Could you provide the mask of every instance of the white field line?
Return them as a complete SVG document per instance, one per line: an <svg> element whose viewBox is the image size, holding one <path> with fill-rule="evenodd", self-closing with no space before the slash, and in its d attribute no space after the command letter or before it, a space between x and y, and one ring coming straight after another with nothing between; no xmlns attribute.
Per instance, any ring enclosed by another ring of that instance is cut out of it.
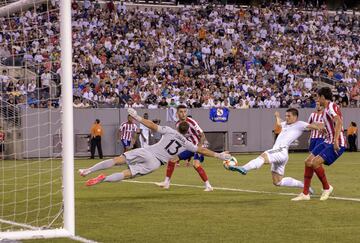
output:
<svg viewBox="0 0 360 243"><path fill-rule="evenodd" d="M36 231L37 230L41 230L41 227L37 227L21 223L19 223L11 221L0 219L0 223L8 224L19 227L27 229ZM86 243L97 243L97 241L90 240L80 236L69 236L70 239L81 242ZM1 238L0 240L1 242Z"/></svg>
<svg viewBox="0 0 360 243"><path fill-rule="evenodd" d="M299 194L292 193L272 192L264 191L260 191L244 189L235 188L217 187L213 187L215 191L216 190L228 191L243 192L247 193L266 194L275 195L292 196L296 196ZM360 198L339 197L337 197L331 196L330 199L348 201L353 201L360 202ZM173 184L172 182L171 186L184 187L195 188L199 188L204 189L204 186L191 185L183 184ZM122 181L125 182L131 183L148 184L154 184L157 182L146 181L126 180ZM312 196L315 197L320 197L318 196Z"/></svg>
<svg viewBox="0 0 360 243"><path fill-rule="evenodd" d="M86 243L97 243L97 241L92 240L84 238L85 237L77 236L71 236L70 239L81 242Z"/></svg>
<svg viewBox="0 0 360 243"><path fill-rule="evenodd" d="M263 194L276 195L289 196L296 196L299 194L293 193L275 192L261 191L245 189L235 188L217 187L213 187L215 191L216 190L228 191L243 192L248 193ZM360 202L360 198L343 197L339 197L331 196L328 198L336 200L351 201ZM183 187L194 188L199 188L204 189L204 186L193 185L181 184L173 184L172 182L171 186ZM125 180L121 182L144 184L154 184L157 182L147 181L126 180ZM17 184L17 186L22 186L20 185L29 186L35 186L38 184L32 184L26 185L28 184ZM74 184L85 184L85 182L83 181L78 181ZM12 185L7 183L1 184L0 182L0 186L4 186L3 185L7 186ZM320 197L316 195L315 195L311 197Z"/></svg>

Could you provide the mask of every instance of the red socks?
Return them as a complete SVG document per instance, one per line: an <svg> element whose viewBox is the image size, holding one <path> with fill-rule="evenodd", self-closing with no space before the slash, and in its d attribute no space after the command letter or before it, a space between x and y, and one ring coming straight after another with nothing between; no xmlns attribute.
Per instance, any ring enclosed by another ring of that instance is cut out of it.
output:
<svg viewBox="0 0 360 243"><path fill-rule="evenodd" d="M204 182L208 181L208 178L206 173L204 169L200 166L196 168L194 167L195 169L198 173L203 181Z"/></svg>
<svg viewBox="0 0 360 243"><path fill-rule="evenodd" d="M173 173L175 168L176 162L169 161L167 164L166 177L171 178L171 177ZM196 168L194 167L195 169L198 173L201 178L204 182L208 181L208 178L206 173L204 169L200 166Z"/></svg>
<svg viewBox="0 0 360 243"><path fill-rule="evenodd" d="M321 182L323 186L323 189L326 190L330 188L330 187L327 181L324 168L321 166L315 169L314 169L311 167L309 167L305 166L304 179L304 184L303 193L306 195L310 194L309 193L309 189L311 182L312 177L314 172L315 172Z"/></svg>
<svg viewBox="0 0 360 243"><path fill-rule="evenodd" d="M175 166L176 163L175 163L171 161L170 160L167 164L166 178L167 177L171 178L172 175L174 170Z"/></svg>
<svg viewBox="0 0 360 243"><path fill-rule="evenodd" d="M324 168L321 166L315 169L314 170L316 174L320 180L323 186L324 191L325 190L328 190L330 187L327 181L327 178L326 177Z"/></svg>
<svg viewBox="0 0 360 243"><path fill-rule="evenodd" d="M305 166L304 177L304 183L303 194L308 195L309 193L309 189L311 182L311 181L314 171L312 167L309 167Z"/></svg>

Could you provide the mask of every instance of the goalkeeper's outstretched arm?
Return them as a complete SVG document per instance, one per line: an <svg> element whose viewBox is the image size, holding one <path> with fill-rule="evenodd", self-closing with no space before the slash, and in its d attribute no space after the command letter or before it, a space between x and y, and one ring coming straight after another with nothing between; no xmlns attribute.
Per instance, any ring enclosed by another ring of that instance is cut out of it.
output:
<svg viewBox="0 0 360 243"><path fill-rule="evenodd" d="M199 146L197 150L197 152L204 155L210 157L214 157L223 160L227 160L231 158L231 156L227 151L220 153L215 152L209 149Z"/></svg>
<svg viewBox="0 0 360 243"><path fill-rule="evenodd" d="M145 119L137 114L136 110L132 109L134 108L130 108L127 110L129 115L131 116L136 120L141 123L145 126L154 131L158 131L158 128L159 126L153 122L149 120Z"/></svg>

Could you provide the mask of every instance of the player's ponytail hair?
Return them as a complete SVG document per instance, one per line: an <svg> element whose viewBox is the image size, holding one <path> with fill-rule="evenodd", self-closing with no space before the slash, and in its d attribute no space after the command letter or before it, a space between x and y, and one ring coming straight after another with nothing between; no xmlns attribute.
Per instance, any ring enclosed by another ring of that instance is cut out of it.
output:
<svg viewBox="0 0 360 243"><path fill-rule="evenodd" d="M189 128L189 124L186 122L180 122L178 127L178 131L182 134L184 135L188 132Z"/></svg>

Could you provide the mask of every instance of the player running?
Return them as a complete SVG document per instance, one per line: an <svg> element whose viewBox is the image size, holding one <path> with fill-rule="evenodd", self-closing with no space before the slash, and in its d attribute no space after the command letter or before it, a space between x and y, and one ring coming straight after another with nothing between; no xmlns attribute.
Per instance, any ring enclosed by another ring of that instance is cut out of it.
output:
<svg viewBox="0 0 360 243"><path fill-rule="evenodd" d="M206 173L201 164L204 160L204 156L200 154L192 152L187 150L181 153L173 159L167 163L167 167L165 180L155 184L168 190L170 186L170 181L175 168L176 163L181 160L190 160L193 156L193 166L205 184L205 191L214 191L209 181ZM180 120L176 123L176 127L178 127L180 123L185 122L189 124L189 130L185 136L187 139L189 141L196 146L203 146L206 140L205 136L202 130L196 121L188 116L187 112L187 107L183 105L179 105L177 108L177 115Z"/></svg>
<svg viewBox="0 0 360 243"><path fill-rule="evenodd" d="M166 126L159 126L149 120L140 117L134 109L130 108L129 107L128 112L133 118L149 128L162 134L163 136L159 142L146 148L135 149L124 153L120 156L111 159L105 160L87 169L80 169L79 172L81 176L85 176L96 171L110 168L116 165L120 165L127 164L128 168L124 171L107 176L102 174L85 182L88 187L103 182L115 182L136 177L136 176L149 174L157 169L175 156L187 150L194 153L198 153L223 160L230 159L231 155L225 152L219 153L214 152L206 148L196 146L187 140L184 136L188 131L189 127L188 123L184 122L180 123L177 129L178 131Z"/></svg>
<svg viewBox="0 0 360 243"><path fill-rule="evenodd" d="M333 191L333 187L327 182L325 171L322 165L323 164L330 166L333 163L340 157L345 150L345 138L343 132L342 114L338 106L332 102L332 94L331 89L327 87L324 87L318 90L318 102L324 107L323 118L325 127L327 134L325 141L314 148L305 161L304 184L303 192L291 200L295 201L310 200L309 190L312 177L315 172L322 184L323 188L323 192L320 198L321 201L327 200Z"/></svg>
<svg viewBox="0 0 360 243"><path fill-rule="evenodd" d="M252 160L243 166L229 166L229 169L233 171L237 171L244 175L246 175L249 171L254 169L258 169L265 163L271 164L271 170L273 183L275 186L292 187L296 187L303 188L304 184L300 181L290 177L284 177L285 167L288 161L288 150L291 143L301 136L304 130L308 129L315 130L322 130L322 124L311 124L302 121L298 121L298 109L291 108L286 111L285 122L282 121L278 112L275 112L275 117L277 125L282 126L282 130L277 138L275 143L272 149L268 150L263 153L257 158Z"/></svg>
<svg viewBox="0 0 360 243"><path fill-rule="evenodd" d="M312 130L311 132L310 139L309 152L312 152L315 147L323 142L324 142L325 134L324 136L323 132L315 130ZM316 102L316 106L317 110L311 113L310 118L309 116L308 122L309 124L314 123L323 123L323 107L318 103L320 102Z"/></svg>

